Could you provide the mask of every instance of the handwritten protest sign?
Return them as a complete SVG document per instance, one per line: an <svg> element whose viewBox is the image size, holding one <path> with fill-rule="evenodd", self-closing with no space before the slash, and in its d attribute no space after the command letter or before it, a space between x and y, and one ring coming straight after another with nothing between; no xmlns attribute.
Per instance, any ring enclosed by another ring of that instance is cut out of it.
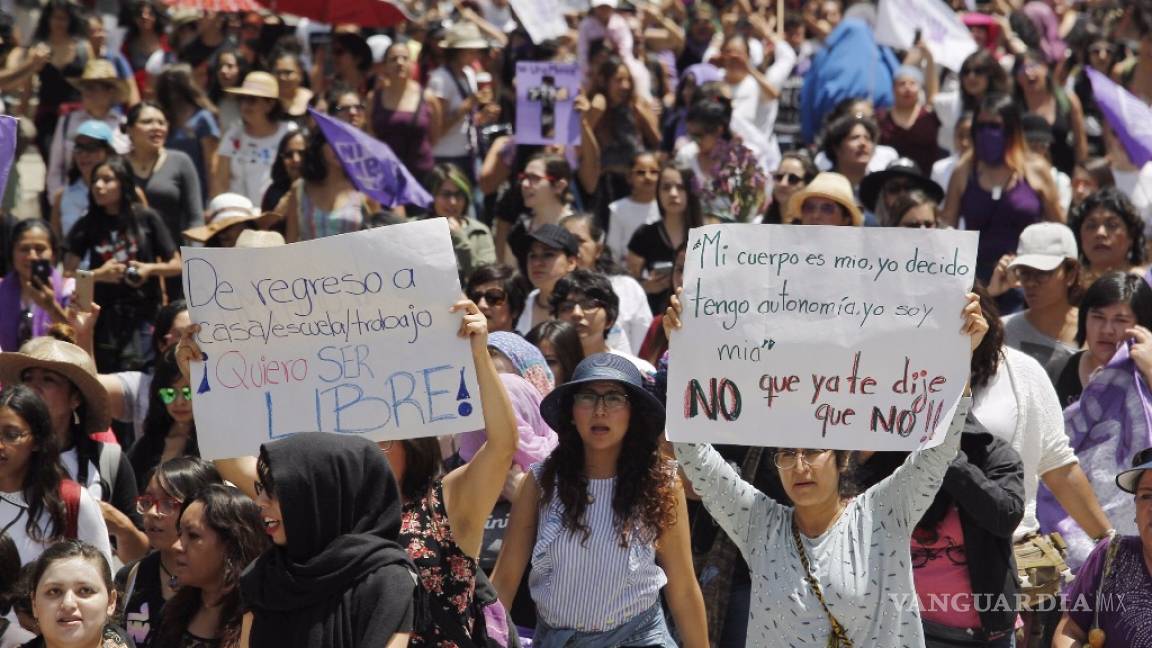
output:
<svg viewBox="0 0 1152 648"><path fill-rule="evenodd" d="M956 71L960 70L964 60L979 48L967 28L956 13L942 0L880 0L875 27L876 42L901 49L908 49L913 46L918 31L936 62L946 68Z"/></svg>
<svg viewBox="0 0 1152 648"><path fill-rule="evenodd" d="M461 294L447 221L432 219L278 247L239 250L182 247L185 289L192 320L202 327L197 339L207 359L192 369L193 402L202 457L213 459L255 454L260 443L306 430L360 435L375 440L451 434L483 427L478 389L468 341L457 336L461 316L448 310Z"/></svg>
<svg viewBox="0 0 1152 648"><path fill-rule="evenodd" d="M564 8L555 0L509 0L512 8L520 22L524 27L533 43L539 44L545 41L559 38L566 35L568 31L568 27L564 17Z"/></svg>
<svg viewBox="0 0 1152 648"><path fill-rule="evenodd" d="M670 440L810 448L908 450L941 442L969 372L969 341L960 334L961 312L974 277L977 236L974 232L786 225L711 225L690 231L683 292L683 329L671 339L667 426Z"/></svg>
<svg viewBox="0 0 1152 648"><path fill-rule="evenodd" d="M516 139L518 144L554 144L571 145L580 143L579 115L574 109L574 101L580 89L580 77L577 63L570 64L546 62L518 62L516 66L516 87L517 97L516 120Z"/></svg>

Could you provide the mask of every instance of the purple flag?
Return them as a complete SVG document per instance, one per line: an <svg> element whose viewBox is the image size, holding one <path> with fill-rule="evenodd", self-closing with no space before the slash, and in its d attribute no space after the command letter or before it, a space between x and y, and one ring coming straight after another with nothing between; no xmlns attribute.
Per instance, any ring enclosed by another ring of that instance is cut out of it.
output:
<svg viewBox="0 0 1152 648"><path fill-rule="evenodd" d="M1132 163L1139 168L1152 159L1152 108L1117 84L1090 67L1086 67L1086 71L1090 80L1096 101L1111 127L1124 147Z"/></svg>
<svg viewBox="0 0 1152 648"><path fill-rule="evenodd" d="M420 184L386 144L368 135L350 124L334 119L309 108L311 115L329 142L352 183L362 192L387 207L405 204L428 207L434 199Z"/></svg>
<svg viewBox="0 0 1152 648"><path fill-rule="evenodd" d="M0 201L3 198L11 167L14 161L17 139L18 122L17 118L5 115L0 115Z"/></svg>

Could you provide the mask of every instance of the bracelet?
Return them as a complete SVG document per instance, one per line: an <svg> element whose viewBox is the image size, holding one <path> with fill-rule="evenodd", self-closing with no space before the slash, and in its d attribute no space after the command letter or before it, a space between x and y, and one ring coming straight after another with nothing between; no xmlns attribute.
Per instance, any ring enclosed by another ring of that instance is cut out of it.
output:
<svg viewBox="0 0 1152 648"><path fill-rule="evenodd" d="M1106 538L1111 538L1117 535L1117 530L1114 528L1109 528L1108 530L1093 539L1094 542L1098 542Z"/></svg>

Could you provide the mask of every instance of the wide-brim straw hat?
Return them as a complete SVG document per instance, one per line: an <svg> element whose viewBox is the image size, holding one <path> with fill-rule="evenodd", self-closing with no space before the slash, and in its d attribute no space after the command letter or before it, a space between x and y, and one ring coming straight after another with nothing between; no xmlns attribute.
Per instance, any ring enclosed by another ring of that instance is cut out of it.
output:
<svg viewBox="0 0 1152 648"><path fill-rule="evenodd" d="M850 181L843 175L833 172L822 172L817 175L806 187L795 194L789 199L786 212L790 220L796 221L800 220L801 209L804 201L810 197L821 197L832 201L844 207L848 212L853 226L861 226L863 222L863 215L856 203L855 198Z"/></svg>
<svg viewBox="0 0 1152 648"><path fill-rule="evenodd" d="M241 86L224 90L230 94L275 100L279 100L279 84L275 77L266 72L254 71L246 75Z"/></svg>
<svg viewBox="0 0 1152 648"><path fill-rule="evenodd" d="M87 84L104 84L114 86L116 93L114 103L123 103L128 94L128 86L126 81L118 76L114 66L111 61L101 58L92 58L86 64L80 76L69 79L70 84L80 89Z"/></svg>
<svg viewBox="0 0 1152 648"><path fill-rule="evenodd" d="M445 38L438 43L440 47L446 49L487 49L492 46L482 35L478 27L470 22L463 22L455 25L448 31Z"/></svg>
<svg viewBox="0 0 1152 648"><path fill-rule="evenodd" d="M34 338L25 343L18 352L0 352L0 383L7 385L23 383L23 373L30 368L40 368L55 372L65 377L80 391L86 406L86 415L83 424L86 432L93 433L107 430L111 422L107 392L98 379L95 363L83 349L73 344L45 336Z"/></svg>

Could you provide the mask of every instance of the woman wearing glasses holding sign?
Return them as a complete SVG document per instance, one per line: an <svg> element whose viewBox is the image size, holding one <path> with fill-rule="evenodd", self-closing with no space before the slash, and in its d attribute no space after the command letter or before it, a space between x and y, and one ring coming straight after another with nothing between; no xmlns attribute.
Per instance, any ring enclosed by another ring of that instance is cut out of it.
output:
<svg viewBox="0 0 1152 648"><path fill-rule="evenodd" d="M542 648L566 646L677 646L669 633L660 601L661 590L676 623L682 645L693 648L708 646L704 601L693 572L686 501L673 465L660 457L659 439L664 426L664 406L645 389L642 375L627 359L611 353L598 353L579 363L569 382L554 389L540 404L541 415L558 434L559 444L546 461L533 466L517 492L493 581L504 605L510 606L526 566L531 562L529 586L539 619L532 645Z"/></svg>
<svg viewBox="0 0 1152 648"><path fill-rule="evenodd" d="M903 596L915 593L909 548L914 528L930 504L956 453L970 404L968 385L941 445L911 453L907 460L888 478L858 496L851 497L852 475L848 451L783 448L775 450L774 461L792 507L780 505L744 481L710 444L674 444L682 470L712 516L738 546L752 574L752 611L771 610L771 614L749 614L748 645L785 645L878 647L923 644L924 631L915 606L902 604ZM976 294L968 294L961 332L968 336L972 350L978 346L988 328ZM668 334L680 327L680 300L675 297L663 320Z"/></svg>

